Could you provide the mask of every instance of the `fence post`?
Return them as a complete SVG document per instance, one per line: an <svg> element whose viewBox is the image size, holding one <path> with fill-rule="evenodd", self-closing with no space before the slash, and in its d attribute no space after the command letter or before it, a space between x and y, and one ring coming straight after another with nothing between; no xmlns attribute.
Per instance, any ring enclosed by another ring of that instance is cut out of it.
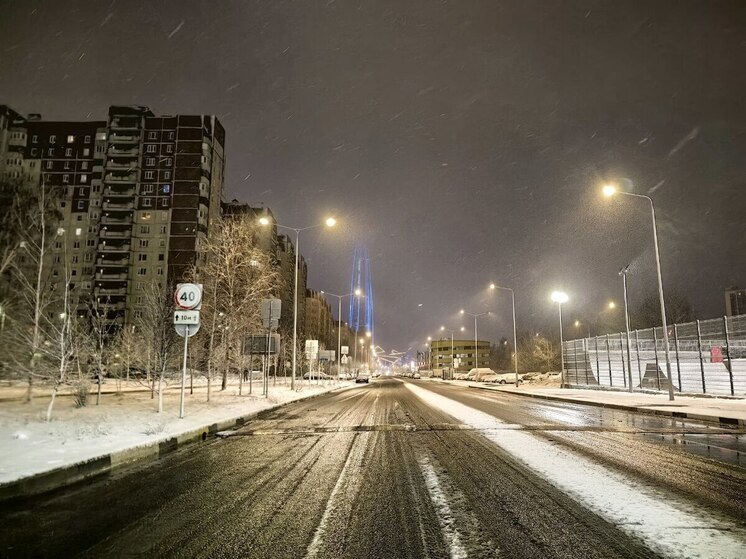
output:
<svg viewBox="0 0 746 559"><path fill-rule="evenodd" d="M723 316L723 321L725 338L726 350L727 366L729 375L730 387L730 391L731 395L734 395L734 383L732 370L732 366L730 354L730 350L729 337L728 327L727 316Z"/></svg>
<svg viewBox="0 0 746 559"><path fill-rule="evenodd" d="M681 372L680 368L679 349L678 337L677 324L674 324L674 339L676 360L678 379L679 389L680 393L682 391Z"/></svg>
<svg viewBox="0 0 746 559"><path fill-rule="evenodd" d="M641 389L642 387L641 361L640 359L639 336L639 332L636 328L635 331L636 355L638 370L638 378Z"/></svg>
<svg viewBox="0 0 746 559"><path fill-rule="evenodd" d="M575 383L579 385L578 368L577 363L578 359L577 342L577 340L573 340L574 359L575 377Z"/></svg>
<svg viewBox="0 0 746 559"><path fill-rule="evenodd" d="M697 339L697 343L699 358L701 373L702 387L702 391L704 395L706 393L705 372L704 370L701 343L701 338L700 321L696 320Z"/></svg>
<svg viewBox="0 0 746 559"><path fill-rule="evenodd" d="M587 387L589 385L588 374L588 367L591 361L585 357L589 354L588 348L589 350L589 344L585 344L586 340L584 337L583 341L584 357L584 361L585 383ZM589 338L587 342L590 342Z"/></svg>
<svg viewBox="0 0 746 559"><path fill-rule="evenodd" d="M609 370L609 375L610 387L613 387L612 372L610 355L609 334L606 334L606 347L607 359Z"/></svg>
<svg viewBox="0 0 746 559"><path fill-rule="evenodd" d="M625 362L624 355L624 348L623 335L620 331L619 335L620 345L620 353L622 365L623 373L623 381L624 387L627 387L627 375Z"/></svg>
<svg viewBox="0 0 746 559"><path fill-rule="evenodd" d="M600 377L601 379L600 370L600 362L599 358L598 341L598 336L594 336L595 342L595 350L596 358L597 370L596 368L597 374L597 382L600 387Z"/></svg>
<svg viewBox="0 0 746 559"><path fill-rule="evenodd" d="M660 382L659 367L659 363L657 347L657 334L656 329L657 328L653 327L654 345L654 350L656 370L656 378L657 390L660 391Z"/></svg>

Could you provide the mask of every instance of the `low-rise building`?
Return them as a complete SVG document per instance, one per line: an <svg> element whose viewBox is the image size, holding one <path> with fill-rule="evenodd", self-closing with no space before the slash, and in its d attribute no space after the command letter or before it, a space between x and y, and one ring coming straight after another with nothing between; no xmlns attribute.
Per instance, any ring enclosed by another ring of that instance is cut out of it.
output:
<svg viewBox="0 0 746 559"><path fill-rule="evenodd" d="M488 368L490 359L490 341L478 340L475 352L475 340L468 340L454 339L452 343L451 338L445 339L430 341L432 368L441 369L451 369L453 362L452 358L457 360L459 366L455 367L455 372L467 372L473 368Z"/></svg>

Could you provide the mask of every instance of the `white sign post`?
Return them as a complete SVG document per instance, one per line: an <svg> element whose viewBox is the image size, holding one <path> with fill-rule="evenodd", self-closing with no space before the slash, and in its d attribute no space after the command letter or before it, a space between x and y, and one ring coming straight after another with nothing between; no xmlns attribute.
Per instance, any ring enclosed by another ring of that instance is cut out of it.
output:
<svg viewBox="0 0 746 559"><path fill-rule="evenodd" d="M199 331L199 310L201 306L202 296L202 284L187 283L177 284L174 294L174 301L177 309L174 313L174 323L177 333L184 337L184 350L183 357L182 378L180 394L180 418L184 418L185 398L185 390L188 355L188 339Z"/></svg>

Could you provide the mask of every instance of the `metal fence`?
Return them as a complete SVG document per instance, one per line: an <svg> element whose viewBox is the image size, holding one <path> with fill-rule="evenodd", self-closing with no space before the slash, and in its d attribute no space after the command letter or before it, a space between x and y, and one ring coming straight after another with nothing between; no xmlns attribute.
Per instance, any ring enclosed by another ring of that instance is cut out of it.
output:
<svg viewBox="0 0 746 559"><path fill-rule="evenodd" d="M668 325L672 380L675 390L686 393L704 393L718 395L746 395L746 315ZM668 391L668 381L666 371L665 350L662 327L631 331L628 341L626 332L566 341L563 345L565 357L565 382L570 385L627 388L631 377L632 389Z"/></svg>

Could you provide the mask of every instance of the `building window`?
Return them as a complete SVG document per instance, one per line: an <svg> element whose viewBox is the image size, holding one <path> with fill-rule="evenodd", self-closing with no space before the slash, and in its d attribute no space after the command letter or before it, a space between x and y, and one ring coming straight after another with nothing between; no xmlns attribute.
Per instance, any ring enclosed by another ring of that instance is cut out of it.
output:
<svg viewBox="0 0 746 559"><path fill-rule="evenodd" d="M160 234L166 234L167 230L167 226L163 225L161 226L160 227Z"/></svg>
<svg viewBox="0 0 746 559"><path fill-rule="evenodd" d="M157 132L153 131L152 131L148 133L148 139L151 140L156 140L157 138Z"/></svg>
<svg viewBox="0 0 746 559"><path fill-rule="evenodd" d="M168 138L169 140L173 140L175 135L173 131L172 131L168 133Z"/></svg>
<svg viewBox="0 0 746 559"><path fill-rule="evenodd" d="M38 135L33 135L32 138L32 143L34 144L38 143Z"/></svg>
<svg viewBox="0 0 746 559"><path fill-rule="evenodd" d="M143 201L143 207L151 207L152 205L152 199L150 198L144 198Z"/></svg>
<svg viewBox="0 0 746 559"><path fill-rule="evenodd" d="M149 157L150 158L146 158L146 166L154 166L155 164L155 158Z"/></svg>
<svg viewBox="0 0 746 559"><path fill-rule="evenodd" d="M49 138L49 143L51 144L55 144L56 142L56 135L50 135Z"/></svg>
<svg viewBox="0 0 746 559"><path fill-rule="evenodd" d="M143 220L147 220L151 219L152 216L150 212L142 212L141 215L141 219Z"/></svg>
<svg viewBox="0 0 746 559"><path fill-rule="evenodd" d="M49 148L48 151L48 156L50 157L54 157L55 152L54 148Z"/></svg>
<svg viewBox="0 0 746 559"><path fill-rule="evenodd" d="M166 194L170 193L170 184L164 184L162 190L164 194Z"/></svg>
<svg viewBox="0 0 746 559"><path fill-rule="evenodd" d="M82 183L87 183L87 175L83 174L82 176L81 174L80 181Z"/></svg>
<svg viewBox="0 0 746 559"><path fill-rule="evenodd" d="M91 137L90 135L86 135L84 138L84 143L86 143L86 144L91 142Z"/></svg>
<svg viewBox="0 0 746 559"><path fill-rule="evenodd" d="M83 161L82 163L81 161L81 170L87 170L88 168L88 163L87 161Z"/></svg>
<svg viewBox="0 0 746 559"><path fill-rule="evenodd" d="M76 255L75 254L72 258L72 263L74 264L78 263L78 258L80 258Z"/></svg>
<svg viewBox="0 0 746 559"><path fill-rule="evenodd" d="M73 143L75 139L75 136L73 135L68 135L67 138L67 143Z"/></svg>
<svg viewBox="0 0 746 559"><path fill-rule="evenodd" d="M68 174L64 174L63 177L63 183L67 184L68 182L69 184L69 176Z"/></svg>
<svg viewBox="0 0 746 559"><path fill-rule="evenodd" d="M85 209L85 201L81 201L78 201L77 208L78 209L80 210ZM82 218L80 215L78 220L81 221L82 219Z"/></svg>
<svg viewBox="0 0 746 559"><path fill-rule="evenodd" d="M152 180L154 177L154 172L152 171L145 171L144 176L145 174L145 179L147 179Z"/></svg>
<svg viewBox="0 0 746 559"><path fill-rule="evenodd" d="M89 247L94 247L95 245L95 239L88 239L86 242L86 246ZM89 229L89 233L91 229L91 227L90 226Z"/></svg>
<svg viewBox="0 0 746 559"><path fill-rule="evenodd" d="M158 261L164 261L165 257L166 256L162 253L158 255Z"/></svg>
<svg viewBox="0 0 746 559"><path fill-rule="evenodd" d="M162 276L163 274L163 269L162 267L158 267L157 270L157 275Z"/></svg>
<svg viewBox="0 0 746 559"><path fill-rule="evenodd" d="M65 156L68 157L72 156L72 148L66 148L65 151Z"/></svg>
<svg viewBox="0 0 746 559"><path fill-rule="evenodd" d="M71 166L70 161L65 161L63 166L65 170L69 170Z"/></svg>
<svg viewBox="0 0 746 559"><path fill-rule="evenodd" d="M147 261L147 254L139 254L138 257L138 261L142 262Z"/></svg>
<svg viewBox="0 0 746 559"><path fill-rule="evenodd" d="M166 247L166 243L165 239L161 239L159 242L159 247Z"/></svg>
<svg viewBox="0 0 746 559"><path fill-rule="evenodd" d="M107 136L105 132L100 132L96 134L96 140L101 141L105 141L107 138Z"/></svg>
<svg viewBox="0 0 746 559"><path fill-rule="evenodd" d="M169 145L171 144L167 145L166 146L166 153L173 153L173 145Z"/></svg>
<svg viewBox="0 0 746 559"><path fill-rule="evenodd" d="M76 228L75 230L75 234L76 236L80 236L82 233L82 228Z"/></svg>
<svg viewBox="0 0 746 559"><path fill-rule="evenodd" d="M170 180L171 176L171 172L169 171L164 171L163 178L164 176L164 180Z"/></svg>
<svg viewBox="0 0 746 559"><path fill-rule="evenodd" d="M154 185L152 184L144 184L142 188L142 193L145 194L152 194L154 191Z"/></svg>
<svg viewBox="0 0 746 559"><path fill-rule="evenodd" d="M83 187L79 188L79 195L81 196L85 195L86 191L87 190Z"/></svg>
<svg viewBox="0 0 746 559"><path fill-rule="evenodd" d="M46 169L51 170L53 167L53 162L51 161L47 161L46 164ZM48 179L50 177L47 177L47 181Z"/></svg>
<svg viewBox="0 0 746 559"><path fill-rule="evenodd" d="M137 275L142 276L146 275L146 268L142 267L138 269Z"/></svg>
<svg viewBox="0 0 746 559"><path fill-rule="evenodd" d="M146 148L146 153L156 153L156 145L152 144L148 144Z"/></svg>
<svg viewBox="0 0 746 559"><path fill-rule="evenodd" d="M150 232L150 227L147 225L142 225L144 226L140 226L140 233L143 234L149 234Z"/></svg>
<svg viewBox="0 0 746 559"><path fill-rule="evenodd" d="M167 208L169 204L169 199L167 198L161 198L160 201L160 206L163 208Z"/></svg>
<svg viewBox="0 0 746 559"><path fill-rule="evenodd" d="M142 304L143 299L142 296L138 296L136 299L136 304Z"/></svg>
<svg viewBox="0 0 746 559"><path fill-rule="evenodd" d="M137 282L136 285L136 289L141 291L144 290L145 284L144 282Z"/></svg>
<svg viewBox="0 0 746 559"><path fill-rule="evenodd" d="M147 239L141 239L140 238L139 243L140 248L147 248L149 244L149 240ZM141 255L139 256L143 256L145 255Z"/></svg>
<svg viewBox="0 0 746 559"><path fill-rule="evenodd" d="M88 148L84 148L83 151L83 155L84 157L88 157L90 154L90 149Z"/></svg>
<svg viewBox="0 0 746 559"><path fill-rule="evenodd" d="M73 249L79 249L80 247L80 243L79 241L75 241L73 244Z"/></svg>

